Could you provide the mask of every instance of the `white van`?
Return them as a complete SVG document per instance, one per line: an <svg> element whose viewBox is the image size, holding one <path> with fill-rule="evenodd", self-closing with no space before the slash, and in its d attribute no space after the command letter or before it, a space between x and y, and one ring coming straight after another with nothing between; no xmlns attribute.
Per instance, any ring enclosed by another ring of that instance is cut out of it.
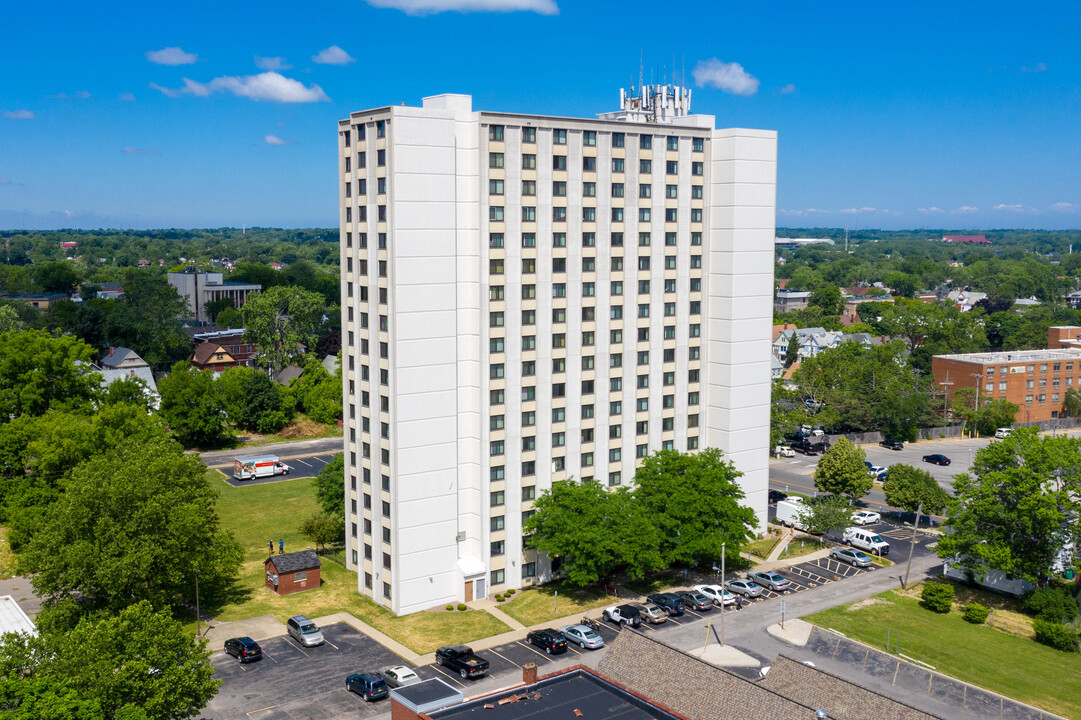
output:
<svg viewBox="0 0 1081 720"><path fill-rule="evenodd" d="M890 547L888 543L878 534L874 531L857 527L849 527L844 530L843 539L845 543L869 553L883 556L888 555Z"/></svg>

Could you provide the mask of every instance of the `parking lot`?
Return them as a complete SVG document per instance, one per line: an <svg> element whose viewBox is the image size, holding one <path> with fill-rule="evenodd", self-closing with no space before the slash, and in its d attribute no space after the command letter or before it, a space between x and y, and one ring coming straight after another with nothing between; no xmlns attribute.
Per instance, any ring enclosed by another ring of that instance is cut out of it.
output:
<svg viewBox="0 0 1081 720"><path fill-rule="evenodd" d="M303 648L286 636L261 642L264 658L243 666L219 649L212 658L216 678L223 682L219 692L202 715L209 720L332 720L336 718L372 717L390 711L386 700L370 704L345 689L345 676L357 672L373 672L386 665L412 665L399 656L348 625L340 623L321 628L327 641L322 647ZM781 593L764 588L761 597L743 600L744 606L772 602L777 598L882 570L876 566L861 569L829 558L816 558L779 570L793 585ZM508 683L521 676L521 667L532 661L541 667L556 660L568 660L594 652L568 644L567 653L552 656L526 642L524 637L477 653L490 662L489 676ZM912 529L881 523L867 526L885 537L891 546L890 558L899 563L907 558ZM689 610L658 625L642 624L642 633L663 635L683 626L719 617L719 607L704 612ZM463 680L455 673L433 664L415 668L422 679L439 678L469 696L481 692L483 680ZM602 620L600 610L591 614L599 622L601 635L608 643L618 635L618 627ZM928 557L927 546L935 537L921 532L917 534L917 557ZM725 611L729 615L740 612L733 607Z"/></svg>

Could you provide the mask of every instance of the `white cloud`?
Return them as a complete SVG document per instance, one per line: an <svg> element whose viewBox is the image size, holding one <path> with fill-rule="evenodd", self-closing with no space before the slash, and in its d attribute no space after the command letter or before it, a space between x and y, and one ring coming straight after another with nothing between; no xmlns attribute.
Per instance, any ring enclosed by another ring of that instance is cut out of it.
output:
<svg viewBox="0 0 1081 720"><path fill-rule="evenodd" d="M183 78L184 88L166 88L151 82L150 87L174 98L187 94L205 98L215 92L228 92L240 97L244 97L257 101L266 101L282 103L296 103L329 101L330 99L318 85L307 86L296 80L285 77L275 72L265 72L257 75L245 76L226 76L215 78L206 84Z"/></svg>
<svg viewBox="0 0 1081 720"><path fill-rule="evenodd" d="M255 65L261 70L268 71L287 70L292 68L292 65L288 64L284 57L264 57L256 55L254 58Z"/></svg>
<svg viewBox="0 0 1081 720"><path fill-rule="evenodd" d="M813 208L809 208L805 211L809 214L829 214L830 211L822 209Z"/></svg>
<svg viewBox="0 0 1081 720"><path fill-rule="evenodd" d="M783 95L790 94L796 92L797 88L794 84L790 83L780 88L779 93Z"/></svg>
<svg viewBox="0 0 1081 720"><path fill-rule="evenodd" d="M803 210L799 210L777 209L778 214L788 216L799 216L803 215Z"/></svg>
<svg viewBox="0 0 1081 720"><path fill-rule="evenodd" d="M123 92L118 95L118 100L125 102L132 102L136 100L135 95L130 92Z"/></svg>
<svg viewBox="0 0 1081 720"><path fill-rule="evenodd" d="M194 53L189 53L184 51L179 47L168 47L155 51L146 51L146 57L151 63L172 66L195 64L198 60L198 55Z"/></svg>
<svg viewBox="0 0 1081 720"><path fill-rule="evenodd" d="M1078 206L1072 203L1066 202L1057 202L1051 205L1051 209L1056 211L1063 212L1068 212L1076 210Z"/></svg>
<svg viewBox="0 0 1081 720"><path fill-rule="evenodd" d="M1013 204L1009 205L1005 204L998 204L992 207L995 210L1003 211L1020 212L1024 211L1024 206L1019 204Z"/></svg>
<svg viewBox="0 0 1081 720"><path fill-rule="evenodd" d="M312 61L319 64L340 65L345 65L356 60L345 51L337 45L333 45L312 56Z"/></svg>
<svg viewBox="0 0 1081 720"><path fill-rule="evenodd" d="M877 212L876 208L868 207L862 207L860 208L852 208L842 209L838 212L845 214L859 214Z"/></svg>
<svg viewBox="0 0 1081 720"><path fill-rule="evenodd" d="M58 99L62 100L71 99L89 99L91 96L90 92L86 90L81 90L69 95L64 92L46 96L49 99Z"/></svg>
<svg viewBox="0 0 1081 720"><path fill-rule="evenodd" d="M264 140L266 144L278 146L292 145L293 142L284 140L276 136L271 134L264 135Z"/></svg>
<svg viewBox="0 0 1081 720"><path fill-rule="evenodd" d="M554 0L367 0L368 4L377 7L397 9L411 15L421 15L448 11L467 12L503 12L528 11L546 15L555 15L560 12Z"/></svg>
<svg viewBox="0 0 1081 720"><path fill-rule="evenodd" d="M918 212L923 213L941 213L945 212L944 210L935 206L924 208L918 208Z"/></svg>
<svg viewBox="0 0 1081 720"><path fill-rule="evenodd" d="M128 146L121 147L121 153L132 155L156 155L160 153L157 149L147 148L136 148Z"/></svg>
<svg viewBox="0 0 1081 720"><path fill-rule="evenodd" d="M698 87L710 86L733 94L747 96L755 94L761 81L747 73L739 63L725 63L716 58L707 60L698 62L692 73Z"/></svg>
<svg viewBox="0 0 1081 720"><path fill-rule="evenodd" d="M8 119L15 119L19 120L26 119L34 119L35 115L32 111L21 109L22 110L8 111L4 111L1 116Z"/></svg>
<svg viewBox="0 0 1081 720"><path fill-rule="evenodd" d="M1021 71L1023 73L1038 73L1046 71L1048 69L1046 63L1040 61L1037 65L1033 66L1022 66Z"/></svg>
<svg viewBox="0 0 1081 720"><path fill-rule="evenodd" d="M970 214L979 212L979 208L971 206L961 206L951 210L952 213L957 214Z"/></svg>

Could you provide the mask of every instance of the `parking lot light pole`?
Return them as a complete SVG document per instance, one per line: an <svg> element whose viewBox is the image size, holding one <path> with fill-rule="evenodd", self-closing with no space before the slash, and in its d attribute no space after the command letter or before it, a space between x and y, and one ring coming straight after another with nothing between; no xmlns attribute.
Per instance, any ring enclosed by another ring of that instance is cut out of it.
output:
<svg viewBox="0 0 1081 720"><path fill-rule="evenodd" d="M200 624L200 612L199 589L199 577L200 571L197 567L195 570L195 581L196 603L197 638L201 635Z"/></svg>
<svg viewBox="0 0 1081 720"><path fill-rule="evenodd" d="M723 648L725 644L725 616L726 612L725 603L725 589L724 585L725 569L726 543L722 543L721 574L720 582L721 612L721 631L720 644Z"/></svg>
<svg viewBox="0 0 1081 720"><path fill-rule="evenodd" d="M902 582L902 589L905 589L909 579L913 555L916 542L916 537L918 530L918 525L922 508L922 500L918 506L916 513L915 522L913 528L913 534L911 539L909 555L904 576Z"/></svg>

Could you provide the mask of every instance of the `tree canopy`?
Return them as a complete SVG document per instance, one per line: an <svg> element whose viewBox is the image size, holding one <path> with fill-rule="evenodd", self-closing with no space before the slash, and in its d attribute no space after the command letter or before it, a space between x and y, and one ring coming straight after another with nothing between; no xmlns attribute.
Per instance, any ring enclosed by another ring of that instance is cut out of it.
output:
<svg viewBox="0 0 1081 720"><path fill-rule="evenodd" d="M326 307L325 297L295 286L275 286L251 298L241 309L245 324L245 338L259 346L260 350L259 361L274 369L279 369L298 358L303 352L300 346L313 347Z"/></svg>
<svg viewBox="0 0 1081 720"><path fill-rule="evenodd" d="M1081 523L1077 522L1078 498L1081 494L1081 438L1040 436L1033 428L1018 428L1008 438L991 443L976 454L971 473L958 474L953 485L955 494L948 507L950 532L943 535L936 548L940 556L953 559L959 566L978 574L988 568L997 569L1014 578L1022 578L1040 587L1048 585L1058 553L1070 541L1081 545Z"/></svg>
<svg viewBox="0 0 1081 720"><path fill-rule="evenodd" d="M178 608L194 600L194 574L199 569L203 592L210 594L234 579L241 560L241 551L232 534L220 528L215 506L217 492L209 485L204 466L195 456L185 455L175 441L159 438L140 443L125 443L105 454L95 455L73 470L65 490L50 509L50 521L40 528L21 557L37 591L45 597L46 612L56 610L60 624L97 609L118 610L141 600L149 600L155 607Z"/></svg>
<svg viewBox="0 0 1081 720"><path fill-rule="evenodd" d="M864 451L842 435L821 457L814 472L815 487L820 491L835 494L842 494L854 499L861 497L870 491L873 486L873 478L865 463L866 457Z"/></svg>
<svg viewBox="0 0 1081 720"><path fill-rule="evenodd" d="M915 513L922 505L922 512L929 515L941 514L949 504L950 496L939 484L929 472L901 463L889 467L886 480L883 484L887 504Z"/></svg>
<svg viewBox="0 0 1081 720"><path fill-rule="evenodd" d="M11 418L23 415L38 416L52 408L66 410L88 407L97 394L102 375L91 372L89 362L93 356L93 349L80 340L69 336L54 337L45 331L26 330L0 333L0 417Z"/></svg>
<svg viewBox="0 0 1081 720"><path fill-rule="evenodd" d="M185 360L173 366L172 372L158 383L161 400L159 414L168 424L178 439L186 446L211 447L221 443L225 434L225 416L221 390L214 380L212 372L207 370L196 370Z"/></svg>

